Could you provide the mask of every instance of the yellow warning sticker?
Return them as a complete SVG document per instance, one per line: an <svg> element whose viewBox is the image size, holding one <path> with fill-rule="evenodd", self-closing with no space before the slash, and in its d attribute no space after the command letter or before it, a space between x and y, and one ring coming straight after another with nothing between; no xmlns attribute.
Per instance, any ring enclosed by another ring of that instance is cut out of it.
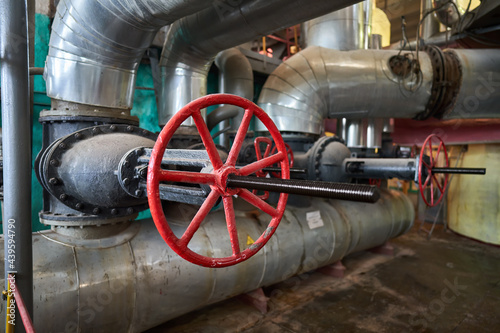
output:
<svg viewBox="0 0 500 333"><path fill-rule="evenodd" d="M247 246L249 246L255 243L255 242L248 234L247 236Z"/></svg>

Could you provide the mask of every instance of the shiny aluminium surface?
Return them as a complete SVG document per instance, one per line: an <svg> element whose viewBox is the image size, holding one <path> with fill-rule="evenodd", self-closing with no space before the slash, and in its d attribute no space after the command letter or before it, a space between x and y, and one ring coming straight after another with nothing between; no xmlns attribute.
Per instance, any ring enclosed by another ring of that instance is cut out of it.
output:
<svg viewBox="0 0 500 333"><path fill-rule="evenodd" d="M383 190L381 199L375 204L301 198L302 207L288 206L280 226L263 250L244 263L229 268L211 269L194 265L180 258L164 243L151 220L137 221L116 236L94 240L83 240L60 235L51 231L33 234L34 259L35 327L38 332L140 332L198 308L264 286L274 284L287 278L337 261L347 254L378 246L408 231L413 224L414 210L410 200L400 192ZM190 249L210 256L222 256L232 252L222 209L209 214L194 237ZM260 235L267 225L269 215L257 213L237 200L238 208L236 212L240 242L247 244ZM166 208L172 229L180 238L196 210L187 205L172 204ZM317 218L312 223L311 214ZM5 306L0 312L3 318Z"/></svg>
<svg viewBox="0 0 500 333"><path fill-rule="evenodd" d="M371 29L371 1L365 1L354 5L328 14L303 23L301 29L303 40L303 47L314 46L319 46L332 49L345 51L368 48L367 46L369 38L368 34Z"/></svg>
<svg viewBox="0 0 500 333"><path fill-rule="evenodd" d="M224 93L233 94L247 99L252 101L254 96L254 90L253 71L249 60L237 47L222 51L215 57L215 63L219 71L219 92ZM219 130L224 130L229 127L233 131L238 130L244 115L243 109L228 105L223 105L210 113L207 118L207 124L210 130L210 123L219 124ZM229 148L229 137L226 133L222 133L219 139L220 144Z"/></svg>
<svg viewBox="0 0 500 333"><path fill-rule="evenodd" d="M53 24L44 76L47 83L47 95L52 98L84 104L116 108L131 109L137 67L146 48L150 46L157 32L160 28L188 15L210 6L213 1L197 0L175 1L143 0L136 1L126 0L108 0L96 1L74 0L61 0L58 5Z"/></svg>
<svg viewBox="0 0 500 333"><path fill-rule="evenodd" d="M273 72L264 85L258 103L271 117L281 131L318 134L322 131L324 118L347 118L351 119L370 118L412 118L425 109L431 95L432 75L432 66L429 57L424 53L420 54L421 84L413 93L403 89L401 78L391 71L388 63L390 58L397 55L398 51L372 50L339 51L318 47L308 47L286 61ZM413 86L418 83L407 80L406 86Z"/></svg>
<svg viewBox="0 0 500 333"><path fill-rule="evenodd" d="M340 9L358 2L354 0L326 1L316 0L237 0L239 1L217 2L213 6L177 21L170 28L165 42L160 62L162 77L162 87L159 99L159 124L164 125L183 106L193 100L206 94L206 78L209 68L218 52L239 45L255 38L302 22L332 11Z"/></svg>
<svg viewBox="0 0 500 333"><path fill-rule="evenodd" d="M500 50L496 49L466 50L468 49L448 49L445 53L451 53L458 59L462 77L460 88L456 96L454 105L444 112L443 119L450 119L500 118Z"/></svg>

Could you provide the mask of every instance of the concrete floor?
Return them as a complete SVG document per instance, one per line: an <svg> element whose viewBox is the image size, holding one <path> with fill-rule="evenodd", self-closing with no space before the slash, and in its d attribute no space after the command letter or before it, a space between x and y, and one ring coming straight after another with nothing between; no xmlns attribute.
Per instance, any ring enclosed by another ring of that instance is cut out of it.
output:
<svg viewBox="0 0 500 333"><path fill-rule="evenodd" d="M389 256L365 252L350 256L342 261L347 268L344 278L334 278L315 271L263 289L269 300L267 314L263 314L240 299L234 298L180 317L147 332L150 333L170 332L199 333L241 332L434 332L500 332L500 248L473 241L437 227L430 242L416 229L421 223L417 223L411 232L390 242L395 247L394 256Z"/></svg>

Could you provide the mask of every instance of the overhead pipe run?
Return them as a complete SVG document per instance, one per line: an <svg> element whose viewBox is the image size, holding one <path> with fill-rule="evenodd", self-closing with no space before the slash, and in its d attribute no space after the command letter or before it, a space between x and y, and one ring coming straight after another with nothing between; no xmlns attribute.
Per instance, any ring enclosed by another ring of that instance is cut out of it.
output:
<svg viewBox="0 0 500 333"><path fill-rule="evenodd" d="M403 58L397 57L400 51L390 50L361 50L344 52L317 47L309 47L283 63L271 74L263 88L258 103L270 116L281 131L320 134L323 128L323 119L328 118L408 118L425 119L432 116L445 119L462 118L496 118L500 116L497 106L500 102L500 50L467 50L453 49L442 51L435 47L428 47L425 52L420 52L419 75L412 75Z"/></svg>
<svg viewBox="0 0 500 333"><path fill-rule="evenodd" d="M368 50L340 51L317 47L309 47L283 63L270 75L263 88L258 103L270 116L281 131L308 133L317 135L322 132L324 118L348 118L352 119L371 118L412 118L424 109L429 98L432 84L432 65L430 59L426 54L422 54L420 68L422 73L420 82L396 75L391 69L389 62L391 58L398 55L398 51ZM405 91L403 84L413 87L417 85L421 87L414 92Z"/></svg>
<svg viewBox="0 0 500 333"><path fill-rule="evenodd" d="M82 0L60 0L54 20L44 75L47 87L47 95L54 99L109 108L126 109L132 108L137 68L145 50L150 46L159 29L185 16L211 6L213 1L199 0L172 1L150 0L140 0L136 1L118 0L87 1Z"/></svg>
<svg viewBox="0 0 500 333"><path fill-rule="evenodd" d="M216 55L221 51L236 46L260 36L267 35L273 32L302 22L332 11L360 2L356 0L324 1L318 0L278 0L274 1L264 0L238 0L229 2L216 2L213 6L177 21L171 26L166 39L160 63L162 74L162 87L159 100L159 125L165 125L171 117L186 104L199 97L206 95L206 80L209 69Z"/></svg>

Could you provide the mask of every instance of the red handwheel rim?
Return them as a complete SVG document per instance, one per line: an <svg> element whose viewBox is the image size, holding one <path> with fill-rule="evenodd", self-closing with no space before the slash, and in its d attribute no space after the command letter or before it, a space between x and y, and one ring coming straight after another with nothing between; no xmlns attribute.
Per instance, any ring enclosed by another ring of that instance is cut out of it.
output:
<svg viewBox="0 0 500 333"><path fill-rule="evenodd" d="M430 134L425 140L419 155L418 174L418 182L420 193L426 205L430 207L434 207L442 201L448 184L448 175L444 175L444 184L440 185L439 181L433 172L433 168L437 166L437 160L441 152L443 152L445 157L445 163L444 167L449 167L449 161L446 147L442 139L438 136L434 134ZM428 200L425 195L425 189L430 186L431 192L431 201ZM433 139L439 144L435 155L433 154L432 143ZM434 187L435 185L440 193L439 198L435 200L434 194ZM430 163L424 162L424 157L427 150L429 151ZM427 171L427 176L425 180L423 178L423 172L425 168Z"/></svg>
<svg viewBox="0 0 500 333"><path fill-rule="evenodd" d="M274 233L281 220L285 210L288 195L281 192L276 209L245 189L227 189L225 182L229 174L234 174L246 176L254 173L268 166L280 162L282 179L289 179L289 167L285 144L278 129L266 113L255 104L241 97L225 94L215 94L200 98L188 104L172 117L160 133L152 152L148 170L147 185L148 199L154 222L160 234L167 244L181 257L195 264L207 267L224 267L233 265L248 259L257 253L267 242ZM166 148L176 129L189 117L193 118L212 163L214 171L210 174L176 171L161 170L161 161ZM161 205L159 186L161 181L169 181L206 184L210 186L212 190L184 233L182 237L178 238L169 227ZM225 214L233 255L228 257L214 258L201 255L188 248L189 242L220 196L223 200ZM201 115L200 110L216 104L231 104L245 109L245 114L225 164L220 158L207 126ZM239 246L238 236L235 221L233 202L233 195L237 195L263 211L272 217L271 221L266 229L258 239L249 247L242 251ZM278 149L276 154L238 169L235 168L236 161L251 120L252 116L256 116L268 129Z"/></svg>

